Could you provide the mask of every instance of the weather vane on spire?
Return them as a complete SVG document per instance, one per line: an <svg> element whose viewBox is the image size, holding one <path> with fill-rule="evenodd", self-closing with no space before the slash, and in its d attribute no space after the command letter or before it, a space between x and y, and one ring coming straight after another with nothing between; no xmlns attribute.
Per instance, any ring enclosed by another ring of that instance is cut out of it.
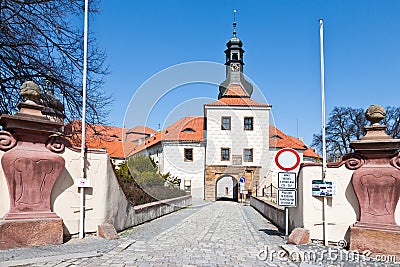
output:
<svg viewBox="0 0 400 267"><path fill-rule="evenodd" d="M234 18L233 25L234 29L233 32L233 36L236 36L236 24L237 26L236 19L236 12L237 12L235 8L233 12L234 12Z"/></svg>

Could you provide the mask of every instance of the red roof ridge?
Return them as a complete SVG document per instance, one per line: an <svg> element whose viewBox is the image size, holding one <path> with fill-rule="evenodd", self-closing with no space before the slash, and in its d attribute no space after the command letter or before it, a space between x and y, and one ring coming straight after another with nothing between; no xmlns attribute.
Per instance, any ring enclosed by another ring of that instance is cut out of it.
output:
<svg viewBox="0 0 400 267"><path fill-rule="evenodd" d="M222 98L227 97L250 97L246 91L244 89L241 84L237 83L234 83L230 84L222 97Z"/></svg>
<svg viewBox="0 0 400 267"><path fill-rule="evenodd" d="M236 106L255 107L272 107L271 105L258 102L248 97L237 97L239 96L234 97L230 96L231 97L223 97L216 101L205 104L205 106Z"/></svg>

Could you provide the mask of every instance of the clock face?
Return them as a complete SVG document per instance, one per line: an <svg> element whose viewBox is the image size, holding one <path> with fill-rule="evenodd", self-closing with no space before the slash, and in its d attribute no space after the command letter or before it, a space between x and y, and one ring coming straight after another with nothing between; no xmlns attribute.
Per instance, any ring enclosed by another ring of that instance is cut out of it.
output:
<svg viewBox="0 0 400 267"><path fill-rule="evenodd" d="M240 71L240 63L232 63L231 66L231 70L234 71Z"/></svg>

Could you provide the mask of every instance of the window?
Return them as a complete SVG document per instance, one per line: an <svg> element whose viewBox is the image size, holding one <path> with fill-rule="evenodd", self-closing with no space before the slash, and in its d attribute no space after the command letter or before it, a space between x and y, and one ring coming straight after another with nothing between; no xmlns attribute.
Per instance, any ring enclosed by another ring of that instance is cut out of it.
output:
<svg viewBox="0 0 400 267"><path fill-rule="evenodd" d="M244 161L247 162L253 162L253 149L244 149Z"/></svg>
<svg viewBox="0 0 400 267"><path fill-rule="evenodd" d="M244 129L247 130L253 130L253 117L245 117L244 120Z"/></svg>
<svg viewBox="0 0 400 267"><path fill-rule="evenodd" d="M232 56L233 61L234 60L238 60L238 53L233 53Z"/></svg>
<svg viewBox="0 0 400 267"><path fill-rule="evenodd" d="M230 159L230 149L228 148L221 148L221 161L229 161Z"/></svg>
<svg viewBox="0 0 400 267"><path fill-rule="evenodd" d="M184 160L187 161L193 161L193 149L191 148L185 148L184 151Z"/></svg>
<svg viewBox="0 0 400 267"><path fill-rule="evenodd" d="M221 120L221 130L231 130L231 117L222 117Z"/></svg>

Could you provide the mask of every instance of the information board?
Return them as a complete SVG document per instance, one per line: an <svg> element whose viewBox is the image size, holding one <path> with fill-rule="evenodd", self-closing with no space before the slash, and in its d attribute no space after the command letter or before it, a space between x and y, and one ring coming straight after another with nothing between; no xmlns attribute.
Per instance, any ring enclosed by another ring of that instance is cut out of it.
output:
<svg viewBox="0 0 400 267"><path fill-rule="evenodd" d="M278 190L278 204L279 206L290 207L296 207L297 205L297 191L295 190Z"/></svg>
<svg viewBox="0 0 400 267"><path fill-rule="evenodd" d="M297 189L297 184L296 173L290 172L279 172L278 175L278 185L279 189Z"/></svg>
<svg viewBox="0 0 400 267"><path fill-rule="evenodd" d="M312 196L328 196L328 197L336 195L336 181L315 180L314 180L312 180Z"/></svg>

